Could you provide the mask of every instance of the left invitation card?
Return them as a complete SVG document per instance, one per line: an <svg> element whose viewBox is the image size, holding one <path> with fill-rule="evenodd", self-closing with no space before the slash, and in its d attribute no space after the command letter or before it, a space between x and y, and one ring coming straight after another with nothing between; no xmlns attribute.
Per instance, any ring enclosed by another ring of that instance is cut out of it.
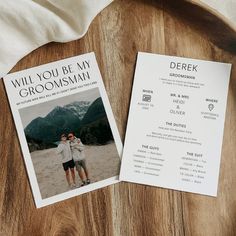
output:
<svg viewBox="0 0 236 236"><path fill-rule="evenodd" d="M109 102L94 53L86 54L51 63L14 73L5 76L4 81L15 123L23 154L24 159L36 205L38 208L94 190L118 182L118 178L120 166L120 158L122 150L122 145Z"/></svg>

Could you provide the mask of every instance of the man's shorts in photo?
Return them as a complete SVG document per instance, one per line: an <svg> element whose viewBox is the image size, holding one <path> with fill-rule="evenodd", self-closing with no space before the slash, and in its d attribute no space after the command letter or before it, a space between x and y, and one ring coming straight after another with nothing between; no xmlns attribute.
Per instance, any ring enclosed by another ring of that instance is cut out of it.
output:
<svg viewBox="0 0 236 236"><path fill-rule="evenodd" d="M82 160L73 162L75 163L75 168L76 166L77 171L80 171L82 167L85 171L86 169L86 163L85 159Z"/></svg>
<svg viewBox="0 0 236 236"><path fill-rule="evenodd" d="M73 160L71 160L62 164L65 171L66 171L70 168L71 169L75 167L75 164Z"/></svg>

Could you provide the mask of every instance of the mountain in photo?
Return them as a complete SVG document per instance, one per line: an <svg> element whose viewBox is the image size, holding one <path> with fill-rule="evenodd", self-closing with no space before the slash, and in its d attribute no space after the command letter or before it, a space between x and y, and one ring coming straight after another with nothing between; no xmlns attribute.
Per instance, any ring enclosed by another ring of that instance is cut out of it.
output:
<svg viewBox="0 0 236 236"><path fill-rule="evenodd" d="M104 106L101 97L100 97L93 102L86 113L82 121L81 122L81 126L79 130L78 135L85 144L105 144L111 140L113 140L113 137L109 122L107 118Z"/></svg>
<svg viewBox="0 0 236 236"><path fill-rule="evenodd" d="M82 123L83 125L91 123L100 119L106 116L105 107L104 109L103 103L101 97L99 97L94 101L88 109L86 113L83 118Z"/></svg>
<svg viewBox="0 0 236 236"><path fill-rule="evenodd" d="M74 102L69 104L63 107L68 109L72 112L80 118L78 119L82 119L86 113L91 103L92 102L84 101L76 101Z"/></svg>
<svg viewBox="0 0 236 236"><path fill-rule="evenodd" d="M78 129L81 124L81 120L86 113L90 105L90 102L84 101L77 101L66 105L62 107L60 106L55 107L53 110L44 117L37 117L36 119L32 120L30 124L25 128L25 133L27 137L42 141L46 143L51 143L55 142L59 140L62 133L67 133L74 129Z"/></svg>
<svg viewBox="0 0 236 236"><path fill-rule="evenodd" d="M78 101L68 104L64 106L58 106L56 107L44 117L38 117L30 122L25 129L25 134L31 151L37 150L43 148L43 149L51 147L55 143L59 141L62 133L68 134L69 132L74 131L76 136L80 137L82 141L86 144L104 144L109 141L113 139L109 124L104 107L103 103L100 97L91 103L86 101Z"/></svg>

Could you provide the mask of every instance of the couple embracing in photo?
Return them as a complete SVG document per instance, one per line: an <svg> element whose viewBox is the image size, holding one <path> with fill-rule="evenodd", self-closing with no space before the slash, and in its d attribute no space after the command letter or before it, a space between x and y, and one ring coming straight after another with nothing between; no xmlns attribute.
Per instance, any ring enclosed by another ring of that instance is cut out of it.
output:
<svg viewBox="0 0 236 236"><path fill-rule="evenodd" d="M76 185L75 178L75 173L74 168L75 166L82 183L81 187L82 186L89 184L90 184L89 174L87 169L84 151L84 146L80 139L75 136L74 132L70 132L68 135L68 140L66 134L62 134L60 143L57 148L57 153L60 155L63 167L66 175L66 179L69 186L71 188L79 187L79 185Z"/></svg>

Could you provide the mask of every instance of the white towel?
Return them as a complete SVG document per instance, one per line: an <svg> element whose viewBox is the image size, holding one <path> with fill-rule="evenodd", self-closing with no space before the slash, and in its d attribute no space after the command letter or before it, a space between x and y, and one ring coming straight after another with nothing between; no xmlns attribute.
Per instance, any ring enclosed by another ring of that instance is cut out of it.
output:
<svg viewBox="0 0 236 236"><path fill-rule="evenodd" d="M86 32L93 18L105 7L113 1L111 0L8 0L6 1L0 0L0 27L1 31L0 38L0 78L7 74L12 67L23 57L35 49L51 41L60 42L67 42L81 38Z"/></svg>
<svg viewBox="0 0 236 236"><path fill-rule="evenodd" d="M81 38L86 32L93 18L105 7L113 1L111 0L5 0L0 0L0 27L1 31L0 38L0 78L4 76L20 59L35 49L51 41L62 42L66 42ZM236 0L200 0L222 14L236 26Z"/></svg>
<svg viewBox="0 0 236 236"><path fill-rule="evenodd" d="M201 1L209 6L218 12L226 18L235 28L236 30L236 0L201 0Z"/></svg>

